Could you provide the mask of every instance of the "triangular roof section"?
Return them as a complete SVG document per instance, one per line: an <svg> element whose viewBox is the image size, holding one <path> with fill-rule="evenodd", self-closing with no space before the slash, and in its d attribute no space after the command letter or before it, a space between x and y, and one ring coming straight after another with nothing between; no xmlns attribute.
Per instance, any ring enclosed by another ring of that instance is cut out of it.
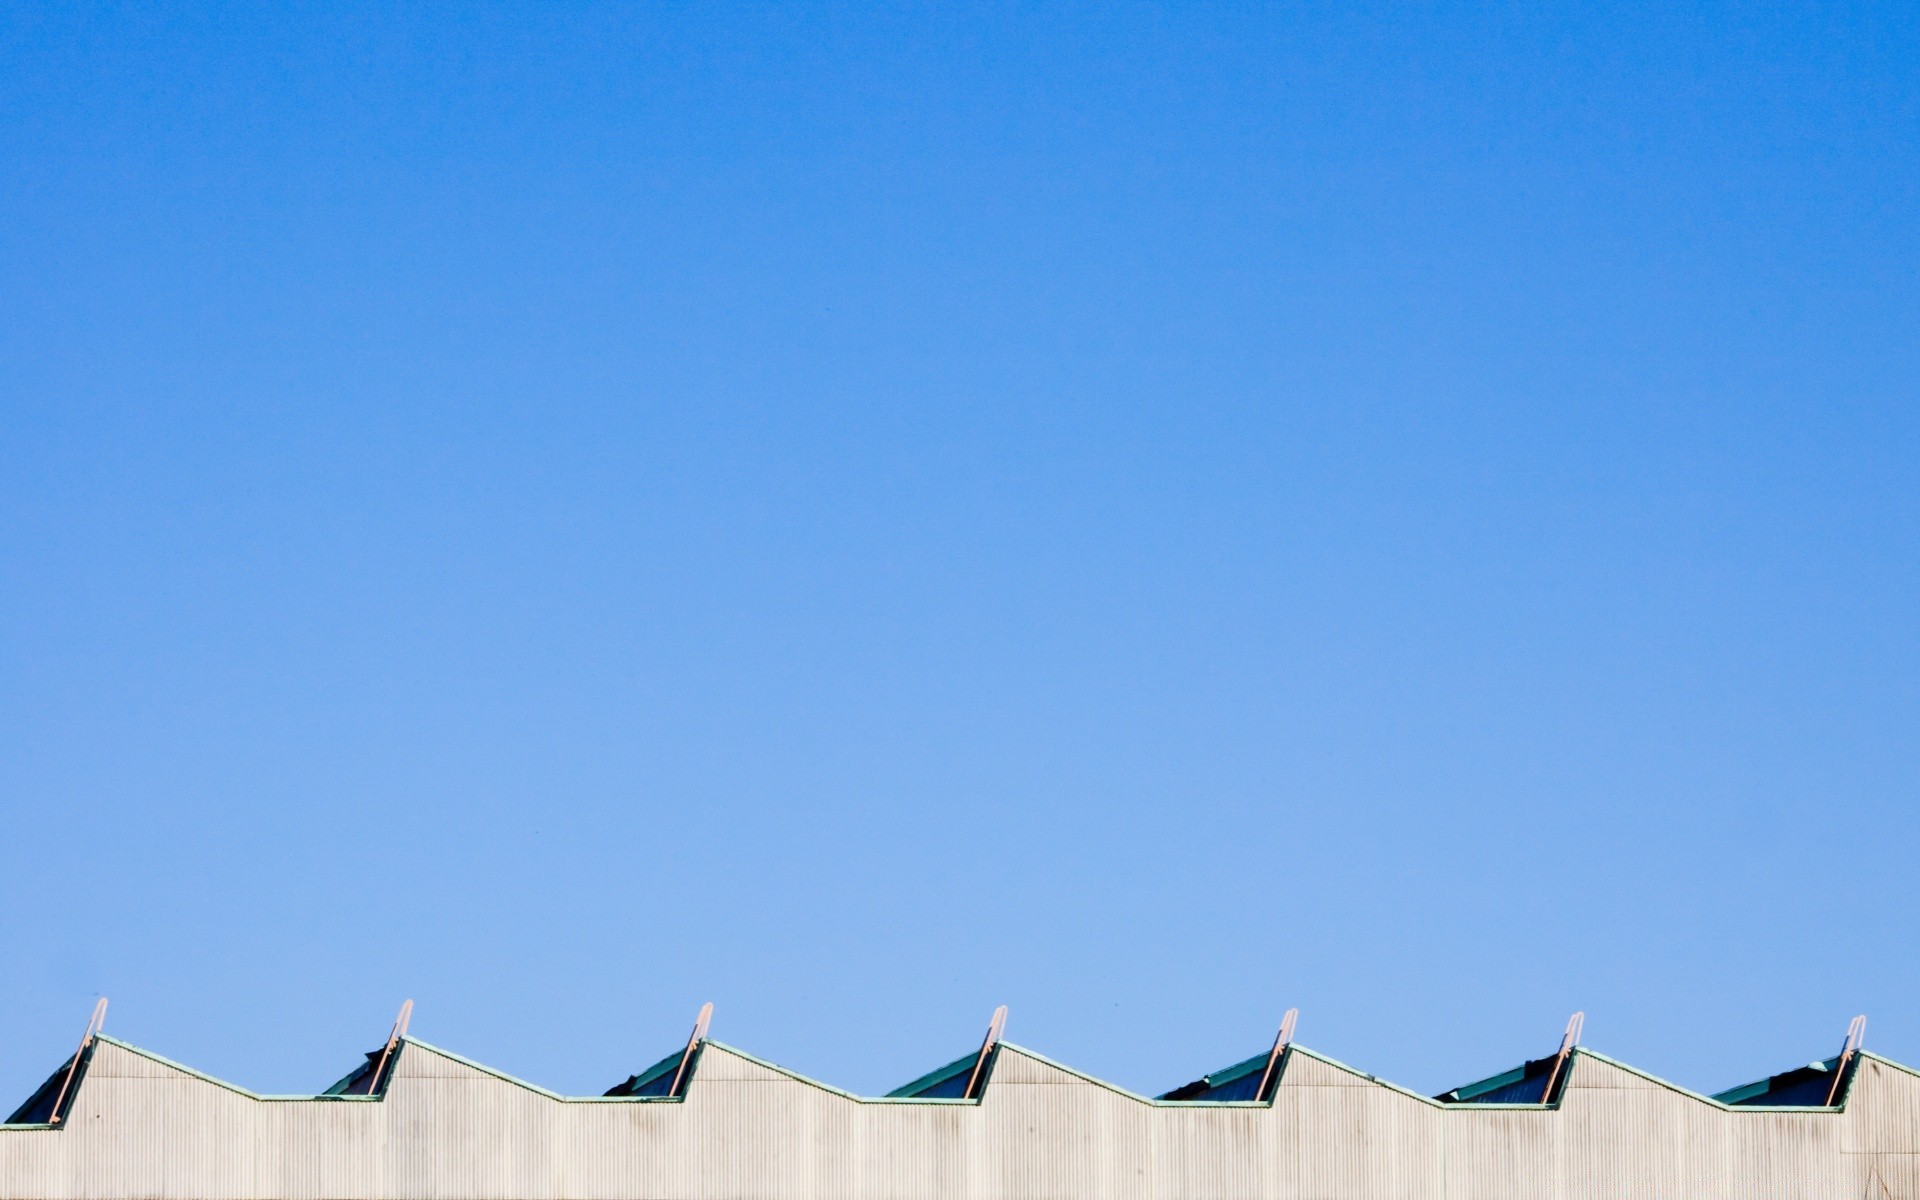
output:
<svg viewBox="0 0 1920 1200"><path fill-rule="evenodd" d="M1 1125L57 1125L62 1122L102 1029L109 1000L103 996L97 999L82 1037L74 1054Z"/></svg>
<svg viewBox="0 0 1920 1200"><path fill-rule="evenodd" d="M604 1092L605 1097L669 1098L675 1075L680 1071L685 1057L684 1051L678 1050Z"/></svg>
<svg viewBox="0 0 1920 1200"><path fill-rule="evenodd" d="M978 1050L946 1064L886 1094L886 1099L911 1100L977 1100L982 1096L1000 1045L1007 1013L1006 1005L995 1010L982 1043Z"/></svg>
<svg viewBox="0 0 1920 1200"><path fill-rule="evenodd" d="M398 1051L404 1042L414 1002L408 998L401 1007L388 1039L380 1049L367 1052L365 1056L366 1061L326 1090L325 1096L374 1096L383 1093L390 1076L392 1065L396 1063Z"/></svg>
<svg viewBox="0 0 1920 1200"><path fill-rule="evenodd" d="M1866 1020L1864 1015L1855 1017L1849 1025L1840 1053L1829 1059L1819 1060L1772 1075L1765 1079L1715 1094L1714 1099L1729 1106L1774 1108L1789 1107L1834 1108L1843 1104L1862 1051Z"/></svg>
<svg viewBox="0 0 1920 1200"><path fill-rule="evenodd" d="M713 1010L712 1002L707 1002L699 1011L687 1044L681 1051L662 1059L604 1093L606 1097L671 1100L684 1098L686 1087L690 1085L700 1052L705 1044Z"/></svg>
<svg viewBox="0 0 1920 1200"><path fill-rule="evenodd" d="M1520 1066L1490 1077L1445 1092L1434 1098L1445 1104L1510 1104L1537 1105L1547 1102L1548 1077L1561 1058L1556 1054L1545 1058L1529 1060ZM1555 1084L1556 1092L1562 1089Z"/></svg>
<svg viewBox="0 0 1920 1200"><path fill-rule="evenodd" d="M1269 1054L1263 1053L1210 1073L1161 1095L1157 1099L1163 1102L1207 1103L1252 1102L1271 1098L1271 1094L1261 1095L1261 1081L1268 1065Z"/></svg>
<svg viewBox="0 0 1920 1200"><path fill-rule="evenodd" d="M383 1054L387 1053L386 1047L365 1052L363 1061L321 1093L324 1096L370 1096L378 1094L374 1084L382 1081L374 1078L379 1071Z"/></svg>
<svg viewBox="0 0 1920 1200"><path fill-rule="evenodd" d="M931 1071L900 1087L886 1093L884 1099L965 1099L968 1085L978 1059L977 1051L965 1055Z"/></svg>
<svg viewBox="0 0 1920 1200"><path fill-rule="evenodd" d="M1731 1107L1829 1107L1828 1097L1836 1091L1836 1076L1840 1068L1840 1060L1837 1056L1772 1075L1765 1079L1713 1094L1713 1099ZM1839 1082L1837 1100L1845 1095L1845 1080Z"/></svg>
<svg viewBox="0 0 1920 1200"><path fill-rule="evenodd" d="M1298 1009L1289 1009L1283 1018L1277 1035L1270 1050L1214 1072L1159 1096L1160 1102L1181 1103L1254 1103L1272 1100L1284 1069L1286 1056L1291 1047L1298 1016Z"/></svg>
<svg viewBox="0 0 1920 1200"><path fill-rule="evenodd" d="M50 1125L54 1123L51 1118L56 1115L56 1100L63 1085L75 1074L75 1058L82 1059L77 1075L84 1076L85 1060L91 1055L89 1051L71 1056L60 1064L35 1091L0 1124L9 1125ZM77 1085L69 1090L77 1090Z"/></svg>
<svg viewBox="0 0 1920 1200"><path fill-rule="evenodd" d="M1553 1055L1524 1062L1521 1066L1435 1096L1444 1105L1548 1105L1557 1103L1565 1088L1573 1055L1584 1027L1584 1012L1576 1012L1569 1020L1559 1048Z"/></svg>

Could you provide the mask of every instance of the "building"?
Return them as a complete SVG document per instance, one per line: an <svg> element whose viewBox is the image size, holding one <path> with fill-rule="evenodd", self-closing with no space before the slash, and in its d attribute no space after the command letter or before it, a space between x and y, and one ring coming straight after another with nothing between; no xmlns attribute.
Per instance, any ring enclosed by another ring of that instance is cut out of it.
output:
<svg viewBox="0 0 1920 1200"><path fill-rule="evenodd" d="M0 1130L0 1200L1189 1200L1789 1200L1920 1200L1920 1073L1859 1049L1856 1030L1841 1054L1714 1097L1691 1092L1579 1046L1572 1026L1558 1053L1436 1098L1415 1094L1291 1042L1290 1027L1268 1051L1155 1099L1124 1091L989 1034L979 1049L885 1097L859 1097L797 1075L705 1036L704 1019L684 1049L597 1097L562 1097L406 1036L404 1018L386 1044L324 1095L259 1096L96 1032Z"/></svg>

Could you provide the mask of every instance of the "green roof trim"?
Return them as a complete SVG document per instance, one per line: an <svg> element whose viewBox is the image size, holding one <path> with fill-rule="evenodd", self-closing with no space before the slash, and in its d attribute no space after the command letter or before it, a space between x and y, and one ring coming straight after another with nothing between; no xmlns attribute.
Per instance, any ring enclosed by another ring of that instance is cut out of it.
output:
<svg viewBox="0 0 1920 1200"><path fill-rule="evenodd" d="M1741 1101L1767 1093L1770 1089L1770 1079L1757 1082L1713 1094L1711 1098L1729 1106L1739 1105Z"/></svg>
<svg viewBox="0 0 1920 1200"><path fill-rule="evenodd" d="M1263 1071L1271 1053L1263 1053L1202 1077L1211 1086L1220 1086L1234 1081L1253 1073L1257 1070Z"/></svg>
<svg viewBox="0 0 1920 1200"><path fill-rule="evenodd" d="M951 1080L961 1074L970 1072L980 1056L977 1051L955 1060L921 1076L907 1084L888 1092L881 1099L915 1098L921 1092Z"/></svg>
<svg viewBox="0 0 1920 1200"><path fill-rule="evenodd" d="M636 1090L654 1082L678 1069L680 1064L688 1054L683 1050L672 1053L633 1077L630 1085Z"/></svg>
<svg viewBox="0 0 1920 1200"><path fill-rule="evenodd" d="M1497 1075L1454 1089L1447 1094L1454 1097L1454 1102L1467 1102L1476 1097L1525 1080L1527 1076L1527 1067L1523 1065Z"/></svg>

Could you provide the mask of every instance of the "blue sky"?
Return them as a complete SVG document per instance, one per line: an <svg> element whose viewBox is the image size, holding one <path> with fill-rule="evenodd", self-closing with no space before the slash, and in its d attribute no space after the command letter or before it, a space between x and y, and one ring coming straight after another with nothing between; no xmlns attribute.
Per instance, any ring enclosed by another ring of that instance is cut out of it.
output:
<svg viewBox="0 0 1920 1200"><path fill-rule="evenodd" d="M260 1090L318 1090L348 1069L412 996L418 1036L565 1092L598 1092L675 1046L706 999L721 1039L851 1089L880 1092L966 1049L1001 1002L1014 1040L1132 1088L1156 1092L1258 1050L1294 1004L1304 1043L1406 1085L1438 1092L1548 1050L1576 1007L1593 1046L1698 1089L1719 1089L1832 1052L1853 1012L1870 1014L1869 1048L1920 1063L1920 968L1911 952L1920 814L1920 12L1889 6L620 7L8 8L0 23L0 863L0 1089L26 1096L110 995L109 1032Z"/></svg>

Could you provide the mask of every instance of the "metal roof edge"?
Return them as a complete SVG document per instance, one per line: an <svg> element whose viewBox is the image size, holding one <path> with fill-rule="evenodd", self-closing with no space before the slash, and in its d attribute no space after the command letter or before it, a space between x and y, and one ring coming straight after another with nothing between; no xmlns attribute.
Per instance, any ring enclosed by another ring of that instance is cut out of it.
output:
<svg viewBox="0 0 1920 1200"><path fill-rule="evenodd" d="M1845 1103L1834 1106L1752 1106L1732 1105L1716 1099L1711 1095L1700 1093L1647 1071L1586 1047L1576 1046L1573 1051L1575 1056L1585 1055L1666 1089L1721 1111L1744 1114L1821 1113L1835 1113L1844 1111Z"/></svg>
<svg viewBox="0 0 1920 1200"><path fill-rule="evenodd" d="M613 1096L599 1095L569 1096L555 1092L436 1045L408 1036L401 1039L401 1046L413 1045L502 1081L525 1089L552 1100L564 1103L678 1103L683 1097L653 1096Z"/></svg>
<svg viewBox="0 0 1920 1200"><path fill-rule="evenodd" d="M719 1049L800 1083L810 1086L842 1098L858 1102L868 1102L883 1098L877 1097L864 1097L804 1075L726 1043L710 1038L704 1041L703 1045ZM908 1102L914 1102L912 1098L903 1098Z"/></svg>
<svg viewBox="0 0 1920 1200"><path fill-rule="evenodd" d="M410 1036L405 1036L399 1039L400 1048L415 1046L508 1083L512 1084L554 1100L564 1101L570 1098L458 1054ZM605 1097L596 1097L593 1099L614 1099Z"/></svg>
<svg viewBox="0 0 1920 1200"><path fill-rule="evenodd" d="M863 1096L813 1078L723 1042L709 1039L704 1044L721 1050L795 1081L858 1104L890 1105L979 1106L981 1098L966 1099L949 1097L918 1097L889 1095ZM1004 1048L1010 1044L1003 1041L999 1045Z"/></svg>
<svg viewBox="0 0 1920 1200"><path fill-rule="evenodd" d="M1338 1069L1406 1097L1414 1099L1435 1108L1446 1110L1460 1106L1449 1105L1412 1089L1366 1072L1295 1042L1288 1047L1292 1051L1301 1053L1325 1065ZM1545 1107L1536 1105L1520 1107ZM1284 1087L1284 1073L1281 1082Z"/></svg>
<svg viewBox="0 0 1920 1200"><path fill-rule="evenodd" d="M312 1100L365 1102L378 1098L363 1096L335 1096L322 1093L295 1093L287 1094L259 1093L185 1065L155 1052L100 1032L95 1035L97 1040L178 1071L188 1076L256 1101L269 1102L282 1102Z"/></svg>
<svg viewBox="0 0 1920 1200"><path fill-rule="evenodd" d="M1920 1077L1920 1068L1916 1068L1885 1057L1863 1048L1857 1051L1859 1057L1869 1059L1911 1076Z"/></svg>
<svg viewBox="0 0 1920 1200"><path fill-rule="evenodd" d="M1853 1088L1849 1087L1837 1106L1745 1106L1731 1105L1584 1046L1573 1047L1572 1057L1586 1056L1718 1111L1746 1113L1832 1113L1846 1111ZM98 1040L198 1080L254 1101L272 1103L319 1100L352 1103L378 1102L381 1096L257 1093L108 1034L98 1033ZM864 1104L968 1105L981 1103L981 1099L862 1096L807 1076L723 1042L705 1038L701 1045L721 1050L794 1081L847 1100ZM1139 1094L1007 1040L998 1045L1104 1090L1151 1107L1271 1108L1277 1099L1265 1101L1165 1101ZM501 1081L562 1103L643 1103L680 1102L678 1097L565 1096L414 1037L403 1037L400 1046L413 1045ZM1327 1066L1422 1103L1446 1111L1479 1109L1546 1110L1565 1105L1529 1104L1501 1105L1448 1104L1362 1070L1295 1042L1288 1048ZM1859 1056L1918 1079L1920 1069L1863 1049ZM18 1125L0 1127L8 1131L59 1129L57 1125Z"/></svg>
<svg viewBox="0 0 1920 1200"><path fill-rule="evenodd" d="M998 1045L1000 1049L1011 1050L1030 1059L1062 1071L1088 1083L1145 1104L1157 1106L1162 1103L1151 1097L1145 1096L1052 1059L1040 1053L1003 1039ZM993 1082L989 1079L987 1087L991 1087Z"/></svg>

